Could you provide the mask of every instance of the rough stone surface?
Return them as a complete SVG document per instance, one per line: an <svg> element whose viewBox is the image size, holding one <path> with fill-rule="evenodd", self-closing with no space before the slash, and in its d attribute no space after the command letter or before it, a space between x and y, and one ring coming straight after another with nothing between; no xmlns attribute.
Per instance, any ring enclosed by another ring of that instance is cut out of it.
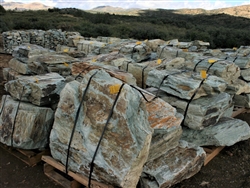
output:
<svg viewBox="0 0 250 188"><path fill-rule="evenodd" d="M243 94L241 95L234 95L233 102L234 100L234 105L239 107L243 107L250 108L250 94Z"/></svg>
<svg viewBox="0 0 250 188"><path fill-rule="evenodd" d="M0 142L13 147L24 149L42 149L48 146L49 140L49 136L52 125L53 124L54 114L53 110L49 108L35 106L29 103L21 102L18 109L19 102L14 100L8 95L4 95L2 98L0 112Z"/></svg>
<svg viewBox="0 0 250 188"><path fill-rule="evenodd" d="M199 172L204 162L206 154L204 150L200 147L195 146L188 143L184 141L180 141L179 146L169 151L160 157L152 161L148 162L144 165L143 171L140 183L140 188L166 188L170 187L175 184L180 182L185 179L187 179Z"/></svg>
<svg viewBox="0 0 250 188"><path fill-rule="evenodd" d="M167 42L166 41L159 39L152 39L154 40L150 40L146 41L146 45L150 48L152 48L150 49L154 52L156 52L159 45L165 45L163 44Z"/></svg>
<svg viewBox="0 0 250 188"><path fill-rule="evenodd" d="M186 63L186 68L190 70L195 70L193 71L199 72L203 70L207 71L207 74L209 74L217 76L224 79L225 81L229 82L229 81L238 79L240 75L240 68L232 62L215 58L201 56L201 57L196 58ZM208 62L212 60L216 61L212 64Z"/></svg>
<svg viewBox="0 0 250 188"><path fill-rule="evenodd" d="M126 44L128 45L123 45L120 49L119 53L123 54L129 57L135 61L136 62L140 62L144 60L147 60L149 58L151 51L151 49L147 46L144 44Z"/></svg>
<svg viewBox="0 0 250 188"><path fill-rule="evenodd" d="M18 77L23 76L16 71L10 68L3 68L3 76L4 80L8 81L18 79Z"/></svg>
<svg viewBox="0 0 250 188"><path fill-rule="evenodd" d="M250 68L245 68L247 69L242 69L241 71L241 75L243 79L244 80L248 82L250 82Z"/></svg>
<svg viewBox="0 0 250 188"><path fill-rule="evenodd" d="M208 127L202 130L194 130L186 128L183 127L183 134L181 139L185 140L198 146L231 146L238 142L249 139L250 137L250 128L247 122L237 119L226 117L222 117L216 125Z"/></svg>
<svg viewBox="0 0 250 188"><path fill-rule="evenodd" d="M113 114L103 138L95 160L95 167L93 173L93 179L120 187L136 187L138 181L142 171L142 168L147 159L153 130L150 127L148 120L148 115L144 101L139 92L126 84L122 90L114 110ZM115 84L121 84L121 82L115 78L110 77L109 74L102 70L98 70L91 82L77 122L70 151L69 162L69 169L76 172L89 176L89 164L92 160L98 142L114 101L116 94L110 94L109 87ZM67 150L70 137L76 117L76 112L80 103L83 93L90 78L97 70L93 70L86 74L81 84L80 82L74 81L67 84L61 93L53 127L50 137L50 146L52 155L55 159L60 161L66 165Z"/></svg>
<svg viewBox="0 0 250 188"><path fill-rule="evenodd" d="M208 126L212 126L216 124L224 113L227 110L233 106L232 99L231 95L230 95L226 93L221 93L217 95L211 95L199 98L199 99L192 100L189 104L184 122L183 121L184 125L192 129L200 130L203 129ZM187 107L188 103L188 101L179 99L161 92L160 96L163 100L167 102L176 108L178 112L184 115L184 113ZM230 118L232 114L228 114Z"/></svg>
<svg viewBox="0 0 250 188"><path fill-rule="evenodd" d="M94 69L98 70L99 69L103 69L111 75L111 76L121 80L131 85L136 85L136 80L133 76L133 75L127 72L122 71L113 66L100 64L101 63L91 63L93 64L83 62L80 62L72 64L72 69L71 71L73 76L77 79L80 77L82 77L90 71Z"/></svg>
<svg viewBox="0 0 250 188"><path fill-rule="evenodd" d="M209 76L201 85L202 79L200 75L200 74L192 72L182 72L179 70L170 70L172 71L164 70L151 70L148 74L146 84L151 87L155 87L158 88L163 79L166 75L170 75L164 81L160 88L162 90L165 92L183 99L187 99L189 100L195 94L194 100L202 96L217 94L222 92L226 90L227 85L224 80L218 77L214 76ZM196 92L197 88L199 90Z"/></svg>
<svg viewBox="0 0 250 188"><path fill-rule="evenodd" d="M49 53L45 55L39 55L32 58L27 62L29 68L33 73L38 74L44 74L50 72L55 72L63 76L67 76L71 74L71 64L75 62L78 62L79 60L64 54Z"/></svg>
<svg viewBox="0 0 250 188"><path fill-rule="evenodd" d="M8 63L9 67L14 70L21 74L28 75L32 73L32 72L29 68L27 64L20 61L15 58L11 59Z"/></svg>
<svg viewBox="0 0 250 188"><path fill-rule="evenodd" d="M155 130L154 131L151 143L148 160L153 160L159 157L164 154L171 149L177 147L182 133L182 129L180 125L183 119L183 117L181 114L177 113L175 108L170 105L166 102L159 98L157 98L151 102L147 103L146 104L149 115L148 119L151 127Z"/></svg>
<svg viewBox="0 0 250 188"><path fill-rule="evenodd" d="M18 79L10 81L5 84L5 90L10 93L13 98L23 101L30 102L38 106L42 106L49 105L53 103L57 103L59 100L59 96L61 91L65 85L65 81L63 77L56 73L49 73L44 75L30 76L19 76Z"/></svg>
<svg viewBox="0 0 250 188"><path fill-rule="evenodd" d="M231 57L227 59L232 61L238 66L242 69L245 69L250 68L250 61L249 57L242 57L239 56L235 57Z"/></svg>
<svg viewBox="0 0 250 188"><path fill-rule="evenodd" d="M32 58L34 56L45 54L46 54L51 51L50 50L42 47L42 46L35 45L35 44L24 43L14 48L12 55L14 57L18 59L21 58L19 59L28 58Z"/></svg>
<svg viewBox="0 0 250 188"><path fill-rule="evenodd" d="M238 79L227 83L227 89L224 91L232 95L238 95L248 93L250 93L250 85L246 82L240 79Z"/></svg>

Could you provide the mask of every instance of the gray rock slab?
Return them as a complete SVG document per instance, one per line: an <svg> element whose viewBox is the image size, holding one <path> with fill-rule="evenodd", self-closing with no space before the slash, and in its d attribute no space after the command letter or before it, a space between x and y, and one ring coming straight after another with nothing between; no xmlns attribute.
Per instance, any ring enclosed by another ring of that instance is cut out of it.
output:
<svg viewBox="0 0 250 188"><path fill-rule="evenodd" d="M23 76L21 74L14 70L10 68L3 68L3 76L4 80L8 81L18 79L18 77Z"/></svg>
<svg viewBox="0 0 250 188"><path fill-rule="evenodd" d="M42 106L49 105L56 103L59 101L59 96L61 91L65 85L65 80L63 77L56 73L49 73L44 75L28 76L20 76L15 80L10 81L5 84L5 90L10 93L13 98L24 101L33 103L34 104L38 106Z"/></svg>
<svg viewBox="0 0 250 188"><path fill-rule="evenodd" d="M240 73L241 73L240 69L236 64L231 61L226 60L222 60L214 57L206 57L202 56L197 58L196 58L191 61L188 61L188 63L186 63L186 68L190 70L195 70L193 71L199 72L203 70L207 71L207 74L209 74L217 76L224 79L225 81L229 82L229 81L238 79L240 77ZM209 63L209 61L216 61L213 63Z"/></svg>
<svg viewBox="0 0 250 188"><path fill-rule="evenodd" d="M12 58L8 63L9 67L14 70L21 74L28 75L30 75L32 72L29 68L27 64L20 61L15 58Z"/></svg>
<svg viewBox="0 0 250 188"><path fill-rule="evenodd" d="M233 80L227 83L227 87L225 91L226 92L232 95L238 95L243 94L250 93L250 86L246 81L239 79L235 80Z"/></svg>
<svg viewBox="0 0 250 188"><path fill-rule="evenodd" d="M222 117L216 125L205 128L202 130L194 130L187 128L183 128L183 132L182 137L181 139L185 140L198 146L231 146L238 142L249 139L250 137L250 128L247 122L238 119L226 117Z"/></svg>
<svg viewBox="0 0 250 188"><path fill-rule="evenodd" d="M143 62L141 61L146 60L150 57L151 49L149 47L142 43L140 44L136 44L136 43L134 44L129 44L121 46L119 53L123 54L129 57L135 61L136 62Z"/></svg>
<svg viewBox="0 0 250 188"><path fill-rule="evenodd" d="M209 95L198 99L192 100L189 104L184 122L183 121L184 125L192 129L200 130L205 128L206 127L215 125L219 120L222 115L229 109L233 106L232 96L226 93L219 93L221 94L213 95ZM163 100L167 102L176 108L178 112L184 115L184 113L187 107L188 103L188 101L184 100L182 100L173 96L166 95L166 94L162 92L161 91L160 96ZM226 114L230 117L231 117L232 114Z"/></svg>
<svg viewBox="0 0 250 188"><path fill-rule="evenodd" d="M230 60L232 61L238 66L242 69L245 69L250 68L250 59L249 57L245 57L238 56L234 57L230 57L226 60Z"/></svg>
<svg viewBox="0 0 250 188"><path fill-rule="evenodd" d="M24 43L19 46L15 48L14 49L12 54L13 56L14 57L18 59L19 58L30 58L37 55L46 54L51 51L48 49L44 48L41 46L35 44L25 43Z"/></svg>
<svg viewBox="0 0 250 188"><path fill-rule="evenodd" d="M163 91L172 95L179 97L183 99L191 99L191 97L195 94L194 100L202 96L217 94L222 92L226 90L227 85L225 81L221 78L214 76L208 76L206 80L201 85L202 79L200 75L200 74L192 72L193 71L183 72L179 71L181 70L170 70L172 71L164 70L158 70L152 69L148 74L148 76L146 82L147 86L154 87L158 88L160 85L162 81L165 76L170 75L163 82L160 88ZM197 88L199 90L196 92Z"/></svg>
<svg viewBox="0 0 250 188"><path fill-rule="evenodd" d="M200 171L205 159L206 154L204 150L200 147L195 146L184 141L180 141L179 146L169 151L160 157L152 161L148 162L144 165L143 172L141 178L141 183L140 188L167 188L182 181L191 177Z"/></svg>
<svg viewBox="0 0 250 188"><path fill-rule="evenodd" d="M0 108L0 142L13 147L24 149L43 149L48 147L50 130L52 126L54 117L54 113L52 109L44 107L38 107L29 103L21 102L19 107L19 102L13 99L7 95L3 95Z"/></svg>
<svg viewBox="0 0 250 188"><path fill-rule="evenodd" d="M250 82L250 68L245 68L247 69L242 69L241 72L241 76L243 79L244 80L248 82Z"/></svg>
<svg viewBox="0 0 250 188"><path fill-rule="evenodd" d="M234 105L239 107L243 107L250 108L250 94L242 94L240 95L234 95L233 102L234 100Z"/></svg>
<svg viewBox="0 0 250 188"><path fill-rule="evenodd" d="M86 95L86 98L82 106L76 126L71 146L69 160L69 169L75 172L81 173L88 177L90 168L89 164L92 160L98 142L116 96L116 94L111 94L109 88L115 84L121 84L122 82L116 78L112 78L109 74L102 70L93 70L86 74L81 83L74 81L67 84L61 93L53 127L50 137L50 143L51 153L54 158L66 165L67 152L68 144L76 117L76 113L87 84L91 76L97 71L96 75L93 77ZM123 187L136 187L142 171L142 168L147 159L152 135L153 131L150 127L148 120L148 113L146 109L145 103L139 92L126 84L122 90L105 133L95 160L95 167L92 176L95 180L116 186Z"/></svg>

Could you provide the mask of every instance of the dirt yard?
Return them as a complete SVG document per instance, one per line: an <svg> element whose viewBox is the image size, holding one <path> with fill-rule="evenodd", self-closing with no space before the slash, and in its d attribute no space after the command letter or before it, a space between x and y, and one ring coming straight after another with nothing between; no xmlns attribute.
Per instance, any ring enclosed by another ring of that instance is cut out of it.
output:
<svg viewBox="0 0 250 188"><path fill-rule="evenodd" d="M217 188L250 188L250 140L240 142L230 147L225 147L214 159L201 169L201 171L193 177L173 186L173 188L198 188L202 187ZM43 168L43 162L41 162L34 167L30 167L24 163L1 148L0 149L0 188L58 188L62 186L57 185L52 181L44 175ZM12 57L9 55L0 54L0 97L5 93L3 87L3 83L2 68L8 66L8 62ZM242 114L236 117L250 122L249 114Z"/></svg>

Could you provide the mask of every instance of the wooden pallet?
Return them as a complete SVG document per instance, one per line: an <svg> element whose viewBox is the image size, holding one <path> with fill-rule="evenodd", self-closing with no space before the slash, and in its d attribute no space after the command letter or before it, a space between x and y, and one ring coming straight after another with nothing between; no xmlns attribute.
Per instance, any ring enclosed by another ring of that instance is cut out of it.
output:
<svg viewBox="0 0 250 188"><path fill-rule="evenodd" d="M210 147L203 147L204 151L205 149L206 154L205 163L204 161L204 166L205 166L216 156L220 153L220 151L226 146L215 147L217 146L212 146ZM241 114L246 113L250 113L250 109L242 107L234 107L232 117L235 117Z"/></svg>
<svg viewBox="0 0 250 188"><path fill-rule="evenodd" d="M203 148L206 153L206 157L204 162L204 166L205 166L216 156L220 153L220 151L226 146L222 146L216 147L217 146L212 146L210 147L203 147Z"/></svg>
<svg viewBox="0 0 250 188"><path fill-rule="evenodd" d="M41 162L41 159L43 155L49 155L50 153L49 149L41 151L35 150L26 150L14 148L1 143L0 142L0 147L14 156L21 160L28 165L33 167L34 166Z"/></svg>
<svg viewBox="0 0 250 188"><path fill-rule="evenodd" d="M42 156L42 160L45 162L44 167L44 172L46 176L47 176L61 186L67 188L77 188L84 187L84 186L88 187L88 178L78 173L75 173L69 170L67 175L65 171L65 166L61 163L52 158L52 157L43 155L45 156ZM91 181L91 188L114 188L114 187L110 185L106 185L102 183L92 180Z"/></svg>
<svg viewBox="0 0 250 188"><path fill-rule="evenodd" d="M250 113L250 109L242 107L236 107L235 105L233 112L232 117L236 117L237 116L244 113Z"/></svg>

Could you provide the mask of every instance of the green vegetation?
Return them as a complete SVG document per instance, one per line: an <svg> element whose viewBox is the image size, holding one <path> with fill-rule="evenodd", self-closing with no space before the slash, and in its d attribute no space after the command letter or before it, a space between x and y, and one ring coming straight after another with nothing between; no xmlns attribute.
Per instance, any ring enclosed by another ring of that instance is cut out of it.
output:
<svg viewBox="0 0 250 188"><path fill-rule="evenodd" d="M31 29L40 29L44 30L53 29L61 29L65 31L76 31L80 32L82 36L89 37L106 36L124 38L134 38L139 40L150 39L155 39L159 38L165 40L170 40L176 38L180 41L186 41L201 40L210 42L212 48L225 48L238 47L242 45L250 45L250 37L249 33L250 29L250 19L222 14L207 15L203 14L197 15L189 15L177 14L170 10L166 10L160 9L156 11L146 10L138 16L133 16L117 15L106 13L97 13L95 14L73 8L62 9L56 8L50 9L47 11L25 11L23 12L5 11L1 5L0 10L1 19L0 20L0 32L12 30Z"/></svg>

